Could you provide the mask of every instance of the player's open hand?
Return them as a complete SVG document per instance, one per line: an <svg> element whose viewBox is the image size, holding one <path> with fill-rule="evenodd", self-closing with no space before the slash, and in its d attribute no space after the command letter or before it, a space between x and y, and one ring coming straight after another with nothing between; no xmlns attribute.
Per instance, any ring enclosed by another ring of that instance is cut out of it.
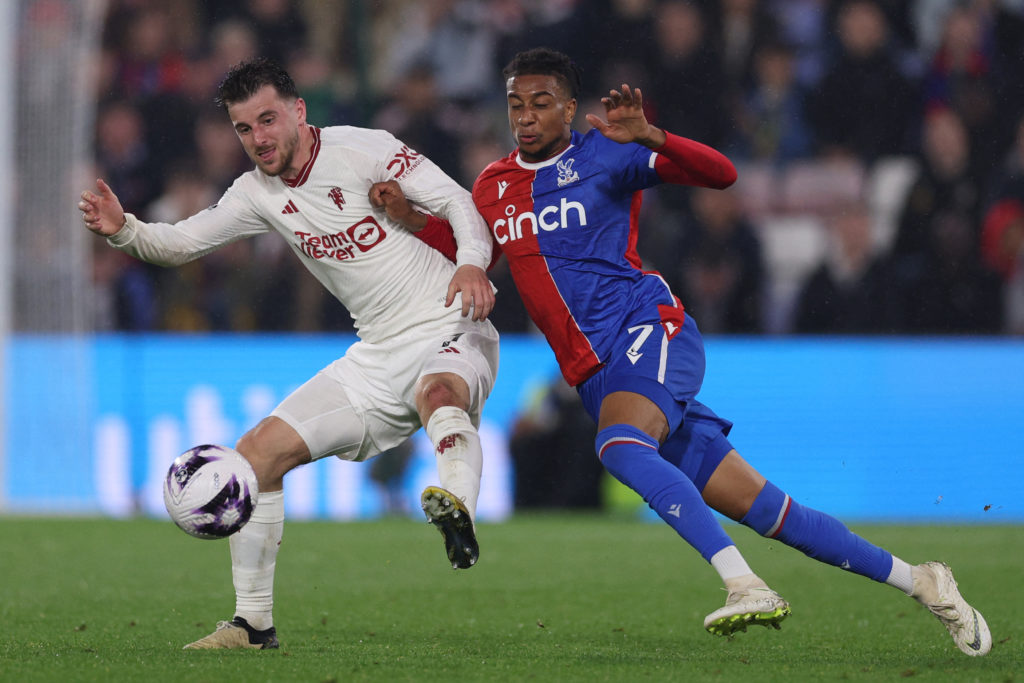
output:
<svg viewBox="0 0 1024 683"><path fill-rule="evenodd" d="M483 269L473 265L463 265L457 269L449 285L445 305L450 307L456 299L457 294L461 292L462 313L464 317L472 316L473 321L481 321L485 320L494 307L495 299L493 288Z"/></svg>
<svg viewBox="0 0 1024 683"><path fill-rule="evenodd" d="M369 192L369 198L372 205L385 210L389 218L415 233L425 227L428 217L415 209L405 196L398 182L394 180L383 181L372 185Z"/></svg>
<svg viewBox="0 0 1024 683"><path fill-rule="evenodd" d="M665 143L665 135L663 131L649 123L643 111L642 93L639 88L631 89L628 84L622 84L620 90L611 90L608 97L604 97L601 101L605 108L607 119L603 119L593 114L586 114L586 120L604 136L616 142L623 143L636 142L655 149Z"/></svg>
<svg viewBox="0 0 1024 683"><path fill-rule="evenodd" d="M86 191L82 192L78 206L83 215L83 219L87 228L95 233L109 237L118 232L125 225L125 214L117 197L109 186L101 179L97 179L97 193Z"/></svg>

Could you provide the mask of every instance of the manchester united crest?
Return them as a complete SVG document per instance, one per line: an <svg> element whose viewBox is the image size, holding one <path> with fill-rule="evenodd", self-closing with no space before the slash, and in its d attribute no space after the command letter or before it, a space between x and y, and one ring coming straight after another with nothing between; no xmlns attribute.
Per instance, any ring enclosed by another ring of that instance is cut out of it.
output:
<svg viewBox="0 0 1024 683"><path fill-rule="evenodd" d="M335 203L339 210L344 210L345 199L341 190L337 187L332 187L329 192L329 196L331 200Z"/></svg>

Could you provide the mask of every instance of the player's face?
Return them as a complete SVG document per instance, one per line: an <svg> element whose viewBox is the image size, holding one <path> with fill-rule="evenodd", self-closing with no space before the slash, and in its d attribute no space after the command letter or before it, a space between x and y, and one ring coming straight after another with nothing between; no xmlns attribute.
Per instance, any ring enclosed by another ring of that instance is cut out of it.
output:
<svg viewBox="0 0 1024 683"><path fill-rule="evenodd" d="M293 100L282 98L274 87L269 85L263 87L247 100L229 105L228 113L237 134L248 156L267 175L289 178L297 176L309 153L300 151L300 132L305 122L305 102L300 98Z"/></svg>
<svg viewBox="0 0 1024 683"><path fill-rule="evenodd" d="M571 138L571 123L576 111L576 100L569 97L558 78L551 75L520 75L508 79L507 86L508 109L510 128L519 147L519 155L525 161L533 163L546 160L561 152L569 145Z"/></svg>

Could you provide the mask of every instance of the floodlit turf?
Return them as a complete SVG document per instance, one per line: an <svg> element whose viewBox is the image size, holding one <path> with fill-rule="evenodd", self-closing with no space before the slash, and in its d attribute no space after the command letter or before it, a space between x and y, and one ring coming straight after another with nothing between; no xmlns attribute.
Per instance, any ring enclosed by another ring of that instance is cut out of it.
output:
<svg viewBox="0 0 1024 683"><path fill-rule="evenodd" d="M751 564L792 604L793 614L778 632L757 627L728 641L703 632L702 618L725 600L714 572L663 525L608 517L536 516L480 527L481 560L472 570L453 571L446 561L441 536L427 524L405 519L358 523L288 523L278 564L276 620L282 649L275 651L181 651L184 644L211 631L217 620L230 618L233 605L227 542L190 539L168 522L0 518L0 681L447 681L754 681L859 680L1024 681L1020 550L1024 545L1023 527L856 527L860 532L913 562L936 559L949 561L968 600L983 611L993 632L994 647L987 658L962 656L937 620L896 590L817 563L739 527L729 527Z"/></svg>

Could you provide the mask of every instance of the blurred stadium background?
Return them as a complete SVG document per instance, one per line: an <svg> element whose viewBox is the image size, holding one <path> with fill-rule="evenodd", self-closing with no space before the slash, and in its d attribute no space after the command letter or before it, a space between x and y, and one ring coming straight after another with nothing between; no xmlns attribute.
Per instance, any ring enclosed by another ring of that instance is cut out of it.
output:
<svg viewBox="0 0 1024 683"><path fill-rule="evenodd" d="M324 295L274 237L233 245L181 269L162 270L129 260L83 230L74 202L96 176L108 179L128 209L149 220L175 221L211 204L248 164L230 126L211 100L227 66L260 53L286 62L308 104L311 123L386 127L468 187L485 164L509 152L500 68L517 50L544 44L573 54L585 72L584 110L594 109L602 92L625 81L642 87L654 123L714 145L737 161L741 180L726 193L661 188L646 193L640 250L674 285L707 335L709 368L702 399L735 422L734 444L767 475L806 502L853 520L1003 523L1024 522L1019 482L1024 456L1024 39L1024 2L929 0L347 0L12 0L0 4L0 309L3 437L0 441L0 513L163 515L158 486L170 459L195 442L231 443L295 386L340 354L353 338L348 314ZM499 383L485 413L486 470L480 517L500 520L518 509L635 505L602 477L591 454L592 428L558 378L552 356L526 320L502 267L493 276L503 294L494 320L504 335ZM325 461L290 475L287 504L291 518L359 518L406 512L434 467L420 437L368 465Z"/></svg>

